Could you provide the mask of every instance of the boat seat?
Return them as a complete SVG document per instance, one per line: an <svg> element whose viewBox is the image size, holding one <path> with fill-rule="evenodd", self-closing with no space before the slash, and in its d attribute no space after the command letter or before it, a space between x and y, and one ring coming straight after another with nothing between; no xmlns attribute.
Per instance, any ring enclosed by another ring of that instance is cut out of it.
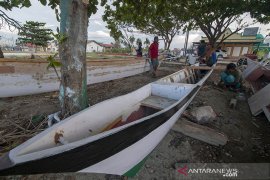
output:
<svg viewBox="0 0 270 180"><path fill-rule="evenodd" d="M147 98L142 101L141 100L141 105L144 106L160 110L164 109L168 107L177 102L176 100L162 97L158 96L155 96L154 95L147 97Z"/></svg>

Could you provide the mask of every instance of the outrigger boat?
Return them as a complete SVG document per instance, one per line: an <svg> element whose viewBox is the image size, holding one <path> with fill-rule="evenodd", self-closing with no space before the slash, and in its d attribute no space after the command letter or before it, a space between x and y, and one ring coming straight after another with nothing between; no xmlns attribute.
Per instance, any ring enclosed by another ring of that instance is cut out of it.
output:
<svg viewBox="0 0 270 180"><path fill-rule="evenodd" d="M117 97L101 102L86 109L56 124L37 135L5 154L0 160L0 175L51 173L74 172L101 173L123 175L131 177L135 175L142 165L146 158L155 148L168 132L199 91L203 84L212 73L213 69L202 75L199 70L190 68L181 70L175 73L143 87L128 94Z"/></svg>

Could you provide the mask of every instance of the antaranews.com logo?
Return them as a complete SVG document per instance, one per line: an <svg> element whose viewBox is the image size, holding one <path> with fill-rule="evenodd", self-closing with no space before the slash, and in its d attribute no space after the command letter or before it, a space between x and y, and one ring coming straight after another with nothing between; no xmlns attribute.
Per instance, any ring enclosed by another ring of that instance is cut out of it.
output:
<svg viewBox="0 0 270 180"><path fill-rule="evenodd" d="M192 179L196 178L203 179L250 179L254 180L259 179L270 179L270 163L178 163L176 166L176 177L180 179Z"/></svg>
<svg viewBox="0 0 270 180"><path fill-rule="evenodd" d="M219 169L215 168L216 169L208 168L190 168L190 170L186 164L183 168L179 168L178 171L179 173L185 175L183 176L188 176L188 174L220 174L224 177L237 177L238 173L238 169L222 168Z"/></svg>

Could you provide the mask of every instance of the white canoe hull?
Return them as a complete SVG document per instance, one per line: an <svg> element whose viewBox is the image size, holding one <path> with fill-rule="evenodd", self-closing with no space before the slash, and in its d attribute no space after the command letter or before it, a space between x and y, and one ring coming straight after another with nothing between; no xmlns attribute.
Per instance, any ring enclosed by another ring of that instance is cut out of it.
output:
<svg viewBox="0 0 270 180"><path fill-rule="evenodd" d="M64 172L91 172L124 175L129 176L128 172L148 155L149 155L158 144L165 136L198 92L202 85L211 74L211 69L200 81L195 84L186 84L175 82L166 82L166 80L177 77L177 72L160 81L154 82L126 95L117 97L97 104L56 124L12 150L4 158L0 159L1 168L0 169L0 175L13 174L45 173ZM161 110L157 111L152 114L104 132L101 131L105 126L120 115L123 118L132 116L132 112L139 111L138 104L148 97L154 95L175 100L175 103ZM64 145L56 146L54 140L56 133L64 133L64 137L69 143ZM90 126L92 130L89 134ZM178 74L182 74L180 70Z"/></svg>
<svg viewBox="0 0 270 180"><path fill-rule="evenodd" d="M153 131L144 138L125 149L118 153L94 165L84 169L78 172L87 173L103 173L110 174L125 175L128 171L132 170L133 166L138 164L145 159L145 157L149 155L160 142L166 135L175 123L178 120L182 113L193 99L196 95L195 93L194 96L179 110L165 123L155 130Z"/></svg>
<svg viewBox="0 0 270 180"><path fill-rule="evenodd" d="M27 95L49 92L59 90L59 86L60 84L55 72L51 69L47 71L46 66L48 64L34 63L13 63L15 62L7 63L1 63L0 61L0 66L5 67L12 67L14 70L14 72L1 73L0 69L0 98ZM143 60L133 63L122 65L98 66L87 66L87 84L93 84L113 80L126 77L131 76L145 72L150 70L150 65Z"/></svg>

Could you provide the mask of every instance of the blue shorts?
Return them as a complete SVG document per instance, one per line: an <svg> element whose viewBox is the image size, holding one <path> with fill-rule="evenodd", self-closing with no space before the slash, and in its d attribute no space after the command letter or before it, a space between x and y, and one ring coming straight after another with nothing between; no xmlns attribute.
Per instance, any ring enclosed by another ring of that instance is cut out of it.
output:
<svg viewBox="0 0 270 180"><path fill-rule="evenodd" d="M151 62L152 68L156 71L158 67L159 63L158 59L151 59Z"/></svg>

